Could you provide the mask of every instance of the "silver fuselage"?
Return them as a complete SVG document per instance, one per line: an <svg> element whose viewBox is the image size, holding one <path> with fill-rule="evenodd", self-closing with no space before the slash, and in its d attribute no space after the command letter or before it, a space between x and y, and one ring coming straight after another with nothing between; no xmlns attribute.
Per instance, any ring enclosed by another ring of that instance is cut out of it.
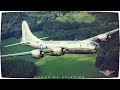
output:
<svg viewBox="0 0 120 90"><path fill-rule="evenodd" d="M28 44L26 45L36 48L40 48L41 49L42 48L47 49L62 48L66 49L68 51L66 53L78 54L87 53L85 54L90 53L96 53L96 52L99 47L98 48L99 45L96 46L95 44L92 44L97 42L92 42L92 43L89 41L39 41L37 42L31 42Z"/></svg>

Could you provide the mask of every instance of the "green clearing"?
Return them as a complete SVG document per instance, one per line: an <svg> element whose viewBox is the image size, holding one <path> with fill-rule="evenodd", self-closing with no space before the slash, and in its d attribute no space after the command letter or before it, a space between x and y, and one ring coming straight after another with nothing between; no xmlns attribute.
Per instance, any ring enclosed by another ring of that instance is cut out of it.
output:
<svg viewBox="0 0 120 90"><path fill-rule="evenodd" d="M40 77L41 78L45 76L50 76L48 77L55 78L53 77L58 78L56 77L61 78L66 78L68 79L72 77L81 78L91 78L100 77L102 76L99 71L95 66L94 64L96 59L96 55L92 55L76 54L72 55L74 54L65 54L67 55L57 57L51 56L46 56L46 57L41 59L41 60L36 61L35 63L38 67L38 70L41 70L37 73L37 77Z"/></svg>
<svg viewBox="0 0 120 90"><path fill-rule="evenodd" d="M2 60L13 59L11 60L17 59L15 60L19 59L23 59L28 60L35 63L38 68L38 71L36 77L39 78L48 78L48 76L51 78L66 78L68 79L72 77L75 78L83 78L81 77L87 78L104 77L104 75L100 73L97 67L95 67L95 65L96 55L94 54L66 54L62 56L45 56L44 58L40 59L35 59L30 56L31 55L22 56L10 57L2 58ZM10 39L2 40L1 45L1 53L4 54L16 53L20 52L24 52L29 51L34 49L35 48L31 48L26 46L18 45L20 46L9 47L7 48L3 47L3 46L15 43L17 43L21 40L20 39L12 38L8 38Z"/></svg>
<svg viewBox="0 0 120 90"><path fill-rule="evenodd" d="M62 22L68 22L66 21L71 22L75 21L81 23L82 22L87 23L91 23L95 21L97 19L95 17L91 15L86 12L78 12L80 13L76 12L78 13L70 14L60 17L57 17L56 20Z"/></svg>

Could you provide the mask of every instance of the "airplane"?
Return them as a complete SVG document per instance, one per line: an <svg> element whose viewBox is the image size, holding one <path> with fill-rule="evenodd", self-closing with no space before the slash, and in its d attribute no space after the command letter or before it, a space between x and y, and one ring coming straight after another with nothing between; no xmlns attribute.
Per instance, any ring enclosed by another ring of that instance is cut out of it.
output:
<svg viewBox="0 0 120 90"><path fill-rule="evenodd" d="M32 57L38 59L38 58L42 58L46 55L57 56L61 56L65 54L92 54L96 53L100 49L100 45L97 42L97 40L104 41L106 41L111 38L111 34L112 34L119 31L119 28L113 30L102 34L100 34L96 36L83 40L79 41L81 40L73 41L54 41L50 40L50 41L43 40L49 37L40 38L40 39L33 35L26 21L23 21L22 24L22 35L21 42L19 43L14 44L5 46L3 47L9 47L17 45L24 45L29 46L34 48L36 49L31 51L25 52L17 53L5 55L1 55L2 59L4 57L16 56L23 55L32 55Z"/></svg>

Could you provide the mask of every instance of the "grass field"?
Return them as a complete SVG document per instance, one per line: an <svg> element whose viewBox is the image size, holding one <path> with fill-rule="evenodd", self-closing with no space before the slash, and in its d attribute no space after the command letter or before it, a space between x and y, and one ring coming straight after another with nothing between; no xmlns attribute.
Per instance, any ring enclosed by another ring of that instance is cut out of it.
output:
<svg viewBox="0 0 120 90"><path fill-rule="evenodd" d="M92 78L101 77L105 77L104 75L100 73L97 67L95 67L96 54L66 54L62 56L45 56L44 58L40 59L35 59L30 56L31 55L23 56L17 56L14 58L15 57L10 57L2 58L2 60L9 59L23 59L28 60L35 63L38 69L37 74L35 77L38 78L52 78L50 79L56 78L54 79L61 78L65 79L74 78ZM23 52L29 51L35 49L33 48L32 48L24 46L21 45L7 48L2 47L9 44L17 43L20 42L20 39L13 38L9 38L11 39L2 40L1 45L1 53L4 54Z"/></svg>

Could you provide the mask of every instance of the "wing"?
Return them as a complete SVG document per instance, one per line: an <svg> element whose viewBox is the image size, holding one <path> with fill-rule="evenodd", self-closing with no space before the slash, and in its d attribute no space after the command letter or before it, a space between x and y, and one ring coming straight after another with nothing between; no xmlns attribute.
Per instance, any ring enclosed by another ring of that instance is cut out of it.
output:
<svg viewBox="0 0 120 90"><path fill-rule="evenodd" d="M26 55L30 55L31 53L31 51L28 52L16 53L13 54L1 55L1 57L6 57L15 56Z"/></svg>
<svg viewBox="0 0 120 90"><path fill-rule="evenodd" d="M32 57L36 58L40 58L44 56L44 54L50 53L54 51L51 49L36 49L31 51L25 52L17 53L5 55L1 55L1 57L5 57L16 56L28 55L32 55Z"/></svg>
<svg viewBox="0 0 120 90"><path fill-rule="evenodd" d="M90 41L94 41L98 40L103 41L107 41L107 39L111 37L110 35L120 30L119 29L118 27L117 29L115 29L111 31L101 34L97 35L97 36L86 39L84 40Z"/></svg>

